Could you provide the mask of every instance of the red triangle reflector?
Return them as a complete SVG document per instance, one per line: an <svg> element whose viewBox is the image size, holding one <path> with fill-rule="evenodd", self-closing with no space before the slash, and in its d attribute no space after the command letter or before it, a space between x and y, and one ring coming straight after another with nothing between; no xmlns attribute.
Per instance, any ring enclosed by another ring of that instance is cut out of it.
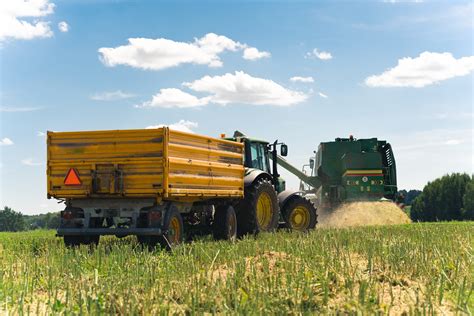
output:
<svg viewBox="0 0 474 316"><path fill-rule="evenodd" d="M66 185L81 185L82 183L79 177L77 170L73 168L70 168L65 178L64 183Z"/></svg>

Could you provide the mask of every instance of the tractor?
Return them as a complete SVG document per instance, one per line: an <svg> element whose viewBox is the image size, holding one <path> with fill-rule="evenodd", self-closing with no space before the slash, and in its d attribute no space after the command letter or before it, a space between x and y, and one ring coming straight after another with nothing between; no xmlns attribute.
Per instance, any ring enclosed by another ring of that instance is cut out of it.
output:
<svg viewBox="0 0 474 316"><path fill-rule="evenodd" d="M314 228L317 223L317 212L312 202L304 196L302 191L286 190L285 180L279 176L277 160L278 155L277 148L280 147L280 156L287 156L288 148L286 144L276 141L272 143L248 137L236 130L232 138L225 139L244 144L244 163L245 169L244 186L245 197L236 205L237 225L239 235L273 230L279 226L285 228L298 231L307 231Z"/></svg>

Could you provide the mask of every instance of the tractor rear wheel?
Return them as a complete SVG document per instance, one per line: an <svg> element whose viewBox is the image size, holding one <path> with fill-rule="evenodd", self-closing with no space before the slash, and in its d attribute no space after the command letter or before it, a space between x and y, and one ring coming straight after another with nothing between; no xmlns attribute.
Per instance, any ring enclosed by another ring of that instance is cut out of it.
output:
<svg viewBox="0 0 474 316"><path fill-rule="evenodd" d="M214 216L214 221L212 225L213 235L216 240L224 240L235 241L237 234L237 219L235 211L232 205L223 205L216 208Z"/></svg>
<svg viewBox="0 0 474 316"><path fill-rule="evenodd" d="M267 232L272 231L278 226L279 213L279 209L276 191L270 181L266 179L260 179L245 188L245 196L243 200L238 203L237 210L237 221L238 235L242 236L249 233L256 234L260 232Z"/></svg>
<svg viewBox="0 0 474 316"><path fill-rule="evenodd" d="M299 196L293 196L289 202L287 202L282 212L285 222L284 227L292 230L306 232L309 230L314 229L317 223L317 214L316 209L312 203L307 199L303 197Z"/></svg>

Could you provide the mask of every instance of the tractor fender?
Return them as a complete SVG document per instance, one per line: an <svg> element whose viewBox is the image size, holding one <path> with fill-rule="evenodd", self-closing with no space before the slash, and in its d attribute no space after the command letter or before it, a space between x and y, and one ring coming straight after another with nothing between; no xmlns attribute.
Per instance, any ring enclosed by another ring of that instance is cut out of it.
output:
<svg viewBox="0 0 474 316"><path fill-rule="evenodd" d="M256 181L262 178L264 178L270 181L272 181L272 176L268 173L264 171L257 169L252 169L254 168L246 170L246 171L244 179L244 186L246 187L250 185Z"/></svg>
<svg viewBox="0 0 474 316"><path fill-rule="evenodd" d="M286 204L295 196L303 196L301 195L305 192L302 191L287 190L280 192L278 195L278 199L279 205L281 210L283 210Z"/></svg>

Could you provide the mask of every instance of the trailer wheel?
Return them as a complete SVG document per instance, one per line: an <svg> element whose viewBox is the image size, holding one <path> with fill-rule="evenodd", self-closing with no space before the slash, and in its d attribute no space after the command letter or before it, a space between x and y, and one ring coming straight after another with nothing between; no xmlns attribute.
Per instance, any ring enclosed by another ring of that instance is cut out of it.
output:
<svg viewBox="0 0 474 316"><path fill-rule="evenodd" d="M293 196L291 200L287 202L282 211L283 216L285 221L284 227L293 230L305 232L309 230L314 229L317 223L317 216L316 209L312 203L307 199L303 197L299 196Z"/></svg>
<svg viewBox="0 0 474 316"><path fill-rule="evenodd" d="M67 236L63 236L64 243L66 247L70 248L75 247L79 247L82 242L82 236L66 235Z"/></svg>
<svg viewBox="0 0 474 316"><path fill-rule="evenodd" d="M260 179L245 188L245 198L237 205L237 221L238 235L242 236L249 233L257 234L260 232L265 232L272 231L278 226L279 213L279 209L276 191L270 181L265 179Z"/></svg>
<svg viewBox="0 0 474 316"><path fill-rule="evenodd" d="M216 208L214 216L214 221L212 227L213 235L216 240L224 240L235 241L237 236L237 219L235 211L233 206L224 205Z"/></svg>
<svg viewBox="0 0 474 316"><path fill-rule="evenodd" d="M91 235L89 236L83 236L82 239L82 243L89 245L95 246L99 245L100 235ZM101 228L103 224L104 219L102 218L91 217L89 223L89 228Z"/></svg>
<svg viewBox="0 0 474 316"><path fill-rule="evenodd" d="M169 250L183 242L184 230L184 226L182 217L176 208L172 208L167 211L163 226L163 235L158 237L158 240L161 246Z"/></svg>

